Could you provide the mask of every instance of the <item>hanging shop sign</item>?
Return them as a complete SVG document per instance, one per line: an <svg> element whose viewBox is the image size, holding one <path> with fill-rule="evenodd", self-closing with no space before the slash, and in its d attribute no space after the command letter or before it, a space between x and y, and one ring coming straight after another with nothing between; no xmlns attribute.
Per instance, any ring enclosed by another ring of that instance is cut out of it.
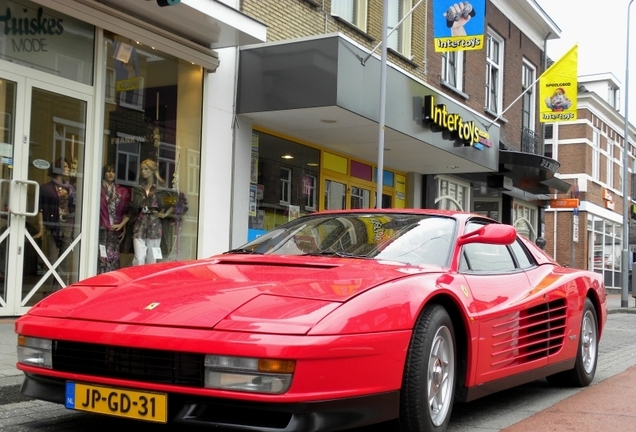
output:
<svg viewBox="0 0 636 432"><path fill-rule="evenodd" d="M466 121L460 114L448 112L445 104L435 104L435 99L433 95L428 95L424 97L423 119L423 124L428 127L434 132L445 132L450 134L450 139L459 141L466 146L472 146L480 150L486 147L492 147L492 143L489 139L489 134L477 126L475 121Z"/></svg>

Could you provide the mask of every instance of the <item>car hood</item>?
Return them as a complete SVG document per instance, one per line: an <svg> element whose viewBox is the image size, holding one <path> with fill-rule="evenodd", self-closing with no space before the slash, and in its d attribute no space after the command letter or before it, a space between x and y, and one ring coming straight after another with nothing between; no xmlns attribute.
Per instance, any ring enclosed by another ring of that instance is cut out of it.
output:
<svg viewBox="0 0 636 432"><path fill-rule="evenodd" d="M74 284L44 299L29 311L32 315L133 324L224 329L228 330L294 333L305 333L313 325L342 303L377 285L411 274L433 271L429 269L408 267L400 263L370 260L321 257L317 258L234 255L224 255L204 260L176 263L166 263L133 267L93 277Z"/></svg>

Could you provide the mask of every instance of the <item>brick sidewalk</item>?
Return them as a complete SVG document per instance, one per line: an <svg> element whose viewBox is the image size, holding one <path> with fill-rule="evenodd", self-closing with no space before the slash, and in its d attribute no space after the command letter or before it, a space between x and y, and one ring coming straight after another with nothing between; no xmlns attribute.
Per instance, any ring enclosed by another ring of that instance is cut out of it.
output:
<svg viewBox="0 0 636 432"><path fill-rule="evenodd" d="M547 432L610 431L631 431L636 430L636 365L625 371L601 382L594 384L582 391L530 417L502 430L502 432L534 432L538 431Z"/></svg>

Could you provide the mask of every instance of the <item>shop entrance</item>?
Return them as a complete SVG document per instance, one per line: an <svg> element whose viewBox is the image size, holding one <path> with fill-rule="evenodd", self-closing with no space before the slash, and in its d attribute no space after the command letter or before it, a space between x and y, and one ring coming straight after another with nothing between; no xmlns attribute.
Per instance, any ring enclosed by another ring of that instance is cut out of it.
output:
<svg viewBox="0 0 636 432"><path fill-rule="evenodd" d="M32 77L0 70L0 282L2 288L0 299L0 316L23 315L28 309L45 296L78 280L81 236L81 212L85 178L84 163L88 107L92 104L91 96L66 87L64 81L48 76L46 82L34 71Z"/></svg>

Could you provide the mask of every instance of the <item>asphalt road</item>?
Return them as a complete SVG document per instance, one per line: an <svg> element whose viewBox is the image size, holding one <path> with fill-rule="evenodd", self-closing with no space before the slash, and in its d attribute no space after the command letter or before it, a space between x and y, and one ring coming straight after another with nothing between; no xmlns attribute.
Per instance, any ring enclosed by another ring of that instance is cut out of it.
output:
<svg viewBox="0 0 636 432"><path fill-rule="evenodd" d="M3 386L0 392L0 430L4 432L44 432L79 431L110 432L131 429L137 431L202 431L211 429L187 428L181 425L156 425L87 414L68 410L61 406L41 401L29 400L19 394L17 385ZM497 432L528 418L579 392L584 392L590 389L557 388L549 386L544 379L465 404L456 404L448 432ZM606 329L599 346L599 360L594 385L623 372L636 363L636 313L614 313L609 315ZM353 430L349 432L387 432L387 425L377 425ZM628 312L636 312L632 307Z"/></svg>

